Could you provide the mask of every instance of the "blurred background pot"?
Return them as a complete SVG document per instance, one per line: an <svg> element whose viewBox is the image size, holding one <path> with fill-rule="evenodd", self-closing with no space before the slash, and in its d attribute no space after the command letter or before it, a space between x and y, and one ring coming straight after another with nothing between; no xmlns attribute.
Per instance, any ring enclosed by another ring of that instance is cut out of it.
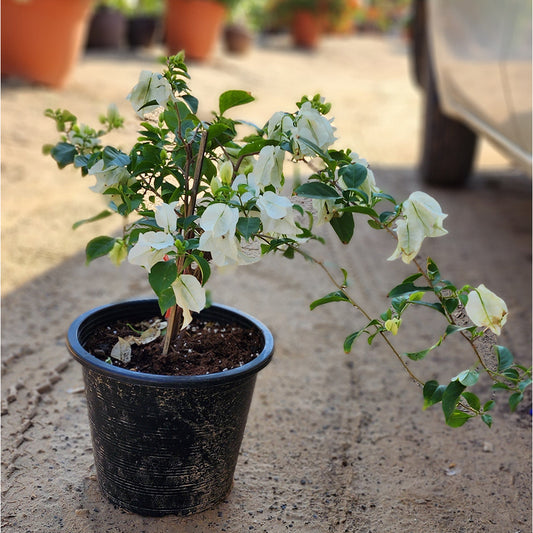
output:
<svg viewBox="0 0 533 533"><path fill-rule="evenodd" d="M185 51L186 58L196 60L205 60L211 55L221 35L227 9L222 3L212 0L167 0L166 4L164 33L167 49L170 54L175 54L181 50Z"/></svg>
<svg viewBox="0 0 533 533"><path fill-rule="evenodd" d="M24 2L13 0L1 0L1 63L2 75L13 75L59 89L65 84L84 47L92 0L31 0Z"/></svg>
<svg viewBox="0 0 533 533"><path fill-rule="evenodd" d="M225 49L230 53L240 55L246 53L251 48L253 40L252 34L244 25L236 23L227 24L224 28L224 39Z"/></svg>
<svg viewBox="0 0 533 533"><path fill-rule="evenodd" d="M93 14L90 22L87 43L87 48L111 49L117 49L123 47L126 41L127 21L126 17L122 11L108 5L100 4Z"/></svg>
<svg viewBox="0 0 533 533"><path fill-rule="evenodd" d="M114 504L141 515L190 514L211 508L223 499L230 491L256 379L257 373L270 362L273 351L273 338L268 329L254 318L229 307L215 305L202 311L199 316L222 323L235 322L245 327L259 329L264 339L264 348L256 358L240 367L207 375L185 376L154 375L126 370L104 362L87 352L83 346L95 328L124 318L130 323L160 315L157 299L150 299L114 304L89 311L74 321L68 330L67 345L72 355L82 365L97 476L102 493Z"/></svg>
<svg viewBox="0 0 533 533"><path fill-rule="evenodd" d="M293 43L296 47L312 50L317 48L322 34L323 22L320 16L306 10L300 9L302 10L296 10L292 15L290 30Z"/></svg>
<svg viewBox="0 0 533 533"><path fill-rule="evenodd" d="M130 48L149 47L153 47L159 38L160 20L157 16L143 15L131 17L128 21L127 32L127 41Z"/></svg>

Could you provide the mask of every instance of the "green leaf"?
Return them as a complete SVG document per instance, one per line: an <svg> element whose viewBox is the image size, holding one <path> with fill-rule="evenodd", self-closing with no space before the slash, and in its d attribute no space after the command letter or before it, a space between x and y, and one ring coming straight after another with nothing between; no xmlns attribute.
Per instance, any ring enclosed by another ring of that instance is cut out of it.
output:
<svg viewBox="0 0 533 533"><path fill-rule="evenodd" d="M169 308L173 307L176 303L175 294L172 288L168 288L160 293L158 296L158 301L161 312L164 315Z"/></svg>
<svg viewBox="0 0 533 533"><path fill-rule="evenodd" d="M356 163L354 164L350 164L340 167L338 171L339 176L343 178L344 182L348 188L356 189L363 184L367 177L367 168L360 164Z"/></svg>
<svg viewBox="0 0 533 533"><path fill-rule="evenodd" d="M50 153L53 158L58 164L59 168L63 168L70 164L72 164L77 153L76 147L69 143L64 142L60 142L55 145L50 151Z"/></svg>
<svg viewBox="0 0 533 533"><path fill-rule="evenodd" d="M492 425L493 420L491 415L487 414L482 414L481 417L483 422L490 428Z"/></svg>
<svg viewBox="0 0 533 533"><path fill-rule="evenodd" d="M430 258L428 258L427 261L427 272L429 279L436 282L440 280L440 273L438 268L435 262Z"/></svg>
<svg viewBox="0 0 533 533"><path fill-rule="evenodd" d="M74 230L84 224L89 223L103 219L108 217L112 215L114 213L111 211L105 210L90 218L81 220L73 224L72 229Z"/></svg>
<svg viewBox="0 0 533 533"><path fill-rule="evenodd" d="M258 217L239 217L237 224L237 229L246 240L249 240L254 234L258 233L260 228L261 222Z"/></svg>
<svg viewBox="0 0 533 533"><path fill-rule="evenodd" d="M100 236L93 239L87 244L86 249L86 264L88 264L93 260L99 257L105 256L112 250L115 243L116 239L111 237L105 236Z"/></svg>
<svg viewBox="0 0 533 533"><path fill-rule="evenodd" d="M457 298L446 298L444 301L444 306L445 306L448 313L451 314L455 311L458 306L459 302Z"/></svg>
<svg viewBox="0 0 533 533"><path fill-rule="evenodd" d="M475 370L467 369L456 376L452 381L457 381L466 387L474 385L478 381L479 377L479 373Z"/></svg>
<svg viewBox="0 0 533 533"><path fill-rule="evenodd" d="M309 182L303 184L296 188L295 192L298 196L317 199L321 199L325 200L327 199L334 200L340 197L337 191L332 187L323 183L319 182Z"/></svg>
<svg viewBox="0 0 533 533"><path fill-rule="evenodd" d="M459 410L454 410L446 419L446 424L451 427L455 428L463 426L469 419L474 416Z"/></svg>
<svg viewBox="0 0 533 533"><path fill-rule="evenodd" d="M448 385L444 391L442 398L442 407L445 417L447 423L448 423L448 419L452 416L458 403L460 397L462 393L466 387L458 381L451 381Z"/></svg>
<svg viewBox="0 0 533 533"><path fill-rule="evenodd" d="M196 114L198 110L198 106L199 102L197 98L190 94L187 94L182 96L183 99L187 104L189 108L193 114Z"/></svg>
<svg viewBox="0 0 533 533"><path fill-rule="evenodd" d="M402 284L406 284L414 282L414 281L422 276L422 273L416 273L409 276L403 280Z"/></svg>
<svg viewBox="0 0 533 533"><path fill-rule="evenodd" d="M198 265L202 272L202 285L205 285L209 278L211 274L211 269L209 263L200 253L196 252L192 252L191 254Z"/></svg>
<svg viewBox="0 0 533 533"><path fill-rule="evenodd" d="M532 379L530 378L526 378L519 383L518 386L521 392L522 392L532 383Z"/></svg>
<svg viewBox="0 0 533 533"><path fill-rule="evenodd" d="M128 155L118 150L111 146L106 146L103 151L104 168L111 166L126 166L130 163L130 159Z"/></svg>
<svg viewBox="0 0 533 533"><path fill-rule="evenodd" d="M506 384L502 382L498 382L491 386L491 388L494 390L510 390L510 387Z"/></svg>
<svg viewBox="0 0 533 533"><path fill-rule="evenodd" d="M468 327L463 327L451 324L449 324L446 329L445 333L447 334L445 335L450 335L457 332L469 329Z"/></svg>
<svg viewBox="0 0 533 533"><path fill-rule="evenodd" d="M368 225L374 229L378 230L382 230L383 228L383 227L380 222L378 222L372 219L368 220L367 221Z"/></svg>
<svg viewBox="0 0 533 533"><path fill-rule="evenodd" d="M355 205L350 206L345 208L339 209L339 211L344 212L352 212L365 214L371 217L376 217L378 216L376 212L372 209L368 207L361 206ZM378 228L379 229L382 227Z"/></svg>
<svg viewBox="0 0 533 533"><path fill-rule="evenodd" d="M514 359L512 354L509 349L503 346L496 345L494 349L497 356L498 362L498 371L500 372L512 366Z"/></svg>
<svg viewBox="0 0 533 533"><path fill-rule="evenodd" d="M509 399L509 405L512 412L514 412L516 409L518 405L523 398L523 394L520 392L516 392L510 396Z"/></svg>
<svg viewBox="0 0 533 533"><path fill-rule="evenodd" d="M158 296L171 287L172 283L176 280L178 274L177 271L177 267L175 261L161 261L152 266L148 277L151 287Z"/></svg>
<svg viewBox="0 0 533 533"><path fill-rule="evenodd" d="M345 301L349 301L348 297L341 291L336 291L329 294L321 298L314 301L310 304L310 309L313 310L318 306L333 302Z"/></svg>
<svg viewBox="0 0 533 533"><path fill-rule="evenodd" d="M483 407L483 411L487 412L491 410L492 410L495 405L495 401L494 400L490 400L486 402Z"/></svg>
<svg viewBox="0 0 533 533"><path fill-rule="evenodd" d="M222 115L229 109L237 106L246 104L254 101L254 98L249 92L241 90L231 90L225 92L220 95L219 100L219 106L220 114Z"/></svg>
<svg viewBox="0 0 533 533"><path fill-rule="evenodd" d="M242 157L250 154L254 154L259 152L264 147L268 145L273 145L278 144L274 141L265 139L258 139L243 146L238 153L238 157Z"/></svg>
<svg viewBox="0 0 533 533"><path fill-rule="evenodd" d="M330 224L339 238L343 244L348 244L353 236L354 231L355 227L354 219L352 213L345 212L339 217L335 217L331 219Z"/></svg>
<svg viewBox="0 0 533 533"><path fill-rule="evenodd" d="M419 287L410 282L402 283L398 285L391 290L388 295L389 298L392 298L406 294L419 291L433 291L433 288L428 286Z"/></svg>
<svg viewBox="0 0 533 533"><path fill-rule="evenodd" d="M407 352L403 354L412 360L420 360L424 358L431 350L431 348L429 348L424 350L416 352Z"/></svg>
<svg viewBox="0 0 533 533"><path fill-rule="evenodd" d="M415 305L417 305L431 308L435 310L444 315L445 313L443 308L441 304L437 302L414 301L413 301L411 303Z"/></svg>
<svg viewBox="0 0 533 533"><path fill-rule="evenodd" d="M518 381L520 377L520 376L517 370L513 368L507 368L501 372L504 376L512 381Z"/></svg>
<svg viewBox="0 0 533 533"><path fill-rule="evenodd" d="M433 380L425 382L423 389L424 404L423 407L424 410L442 400L443 393L446 388L446 385L439 385L437 381Z"/></svg>
<svg viewBox="0 0 533 533"><path fill-rule="evenodd" d="M481 404L479 398L476 394L469 392L466 391L462 393L463 397L472 408L473 409L479 412L481 408Z"/></svg>
<svg viewBox="0 0 533 533"><path fill-rule="evenodd" d="M344 342L343 348L345 353L349 353L351 350L354 342L361 334L365 332L365 328L362 329L357 331L347 336Z"/></svg>

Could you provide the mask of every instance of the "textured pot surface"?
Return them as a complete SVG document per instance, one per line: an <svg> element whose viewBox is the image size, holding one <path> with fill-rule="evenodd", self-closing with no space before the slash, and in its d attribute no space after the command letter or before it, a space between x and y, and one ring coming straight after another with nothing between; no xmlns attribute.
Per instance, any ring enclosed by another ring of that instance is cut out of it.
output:
<svg viewBox="0 0 533 533"><path fill-rule="evenodd" d="M25 3L15 0L2 0L1 9L1 52L2 74L19 76L26 79L54 87L63 87L71 71L82 52L86 36L92 0L33 0Z"/></svg>
<svg viewBox="0 0 533 533"><path fill-rule="evenodd" d="M185 50L186 58L198 60L205 60L211 55L215 46L221 35L226 11L225 6L212 0L167 0L165 15L165 43L170 54L175 54L181 50Z"/></svg>
<svg viewBox="0 0 533 533"><path fill-rule="evenodd" d="M224 498L230 490L258 370L270 362L273 350L272 336L266 327L251 317L229 308L214 306L202 312L202 316L223 322L234 321L246 326L260 328L266 341L263 350L252 362L229 371L203 376L164 376L138 373L114 367L85 352L82 344L94 327L122 317L134 320L158 314L157 300L142 300L104 307L85 314L73 323L68 334L68 345L72 354L83 366L85 384L96 469L100 488L110 501L128 510L145 515L190 514L211 508Z"/></svg>

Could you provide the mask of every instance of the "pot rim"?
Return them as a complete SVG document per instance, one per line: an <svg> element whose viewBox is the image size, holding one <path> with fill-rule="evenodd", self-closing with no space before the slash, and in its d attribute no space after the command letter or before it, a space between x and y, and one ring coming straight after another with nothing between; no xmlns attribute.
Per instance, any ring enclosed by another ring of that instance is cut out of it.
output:
<svg viewBox="0 0 533 533"><path fill-rule="evenodd" d="M156 299L134 299L100 306L87 311L76 318L69 327L66 338L66 345L73 358L85 367L95 372L106 375L121 382L171 388L178 387L195 387L217 383L225 383L246 378L257 373L269 363L272 357L274 349L274 342L272 334L266 326L254 317L242 311L232 307L215 303L205 310L221 311L225 314L236 315L239 319L260 330L264 338L265 344L262 351L251 361L239 367L225 371L211 374L186 376L162 375L137 372L111 365L99 359L84 349L79 339L80 333L84 326L89 327L87 323L98 313L114 308L119 311L128 307L132 304L147 305L155 305L158 311L159 307Z"/></svg>

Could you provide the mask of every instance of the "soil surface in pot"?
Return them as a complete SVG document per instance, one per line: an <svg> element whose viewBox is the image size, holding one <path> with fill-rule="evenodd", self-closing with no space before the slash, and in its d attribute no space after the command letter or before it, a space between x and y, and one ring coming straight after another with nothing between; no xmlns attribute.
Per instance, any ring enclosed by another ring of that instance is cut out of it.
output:
<svg viewBox="0 0 533 533"><path fill-rule="evenodd" d="M131 336L139 338L142 333L162 319L155 318L135 324L122 320L96 329L83 346L86 350L100 359L129 370L146 373L164 375L205 375L232 369L243 365L254 359L263 349L264 341L260 332L253 328L246 328L236 323L222 324L216 322L203 320L195 317L189 326L180 332L172 343L166 356L162 355L164 338L163 334L154 340L145 344L131 343L131 361L125 362L111 357L111 353L119 338L126 339Z"/></svg>

